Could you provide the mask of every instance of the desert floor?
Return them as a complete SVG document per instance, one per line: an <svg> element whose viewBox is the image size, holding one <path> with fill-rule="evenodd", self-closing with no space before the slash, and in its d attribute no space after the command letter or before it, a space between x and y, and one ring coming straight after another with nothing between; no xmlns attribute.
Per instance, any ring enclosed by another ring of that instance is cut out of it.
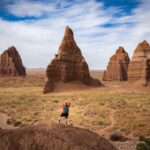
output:
<svg viewBox="0 0 150 150"><path fill-rule="evenodd" d="M50 123L54 122L58 122L58 118L62 110L61 105L65 102L71 102L71 107L70 111L69 124L85 128L91 129L99 134L107 137L111 133L117 132L131 139L136 139L139 135L150 136L150 93L150 88L143 87L139 88L130 84L129 86L127 82L103 82L105 85L105 87L93 88L92 87L80 86L78 82L70 84L60 84L55 88L58 89L54 92L49 94L42 94L45 79L44 74L35 75L39 72L33 74L31 73L26 77L13 77L15 78L7 77L0 77L0 115L2 116L0 122L0 127L5 129L5 124L6 120L17 127L23 126L27 124ZM92 71L91 74L93 77L101 79L102 75L102 72L96 71ZM8 116L4 117L4 114ZM6 128L10 128L7 125Z"/></svg>

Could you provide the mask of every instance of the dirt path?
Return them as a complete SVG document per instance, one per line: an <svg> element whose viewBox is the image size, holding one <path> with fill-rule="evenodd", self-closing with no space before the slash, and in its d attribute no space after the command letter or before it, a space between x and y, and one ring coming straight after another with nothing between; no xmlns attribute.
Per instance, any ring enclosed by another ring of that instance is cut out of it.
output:
<svg viewBox="0 0 150 150"><path fill-rule="evenodd" d="M4 113L0 113L0 128L3 129L14 129L15 127L7 124L7 121L9 117L7 116L8 115Z"/></svg>
<svg viewBox="0 0 150 150"><path fill-rule="evenodd" d="M114 127L115 121L115 116L114 118L115 113L115 110L110 108L108 109L109 113L108 119L110 120L110 125L109 125L102 129L97 130L96 132L101 135L108 136L108 130Z"/></svg>
<svg viewBox="0 0 150 150"><path fill-rule="evenodd" d="M115 117L114 119L115 110L113 109L109 109L109 113L110 112L108 117L111 123L111 124L100 131L104 132L108 132L106 131L110 129L114 126L115 122Z"/></svg>

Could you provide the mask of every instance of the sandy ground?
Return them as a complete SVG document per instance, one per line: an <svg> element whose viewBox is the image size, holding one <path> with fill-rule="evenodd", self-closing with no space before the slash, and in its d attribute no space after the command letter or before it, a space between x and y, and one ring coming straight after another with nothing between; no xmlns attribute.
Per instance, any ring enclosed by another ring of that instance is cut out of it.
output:
<svg viewBox="0 0 150 150"><path fill-rule="evenodd" d="M15 129L17 127L12 126L7 124L7 121L9 117L8 118L7 114L3 113L0 113L0 128L3 129Z"/></svg>
<svg viewBox="0 0 150 150"><path fill-rule="evenodd" d="M56 90L53 92L59 95L61 93L75 93L81 91L89 93L90 92L101 92L108 93L106 92L113 93L133 93L131 92L137 93L141 92L145 93L149 93L150 91L150 85L149 87L145 87L139 86L139 82L134 84L126 82L104 82L102 83L106 86L97 88L93 87L88 87L84 85L79 85L81 84L77 82L74 84L62 84L56 85ZM109 135L108 130L112 128L114 126L115 122L115 118L114 116L115 110L114 110L110 108L109 109L110 112L108 117L111 123L110 124L110 125L100 130L94 131L98 134L105 137L105 138L109 139ZM125 142L112 142L118 149L119 150L136 150L136 145L138 142L138 140L137 139L133 139ZM4 113L0 113L0 128L3 129L12 129L16 128L7 124L7 121L9 117ZM41 81L45 78L43 77L44 75L43 70L39 69L39 70L30 69L32 70L28 70L28 74L33 75L39 74L40 77L42 77ZM100 76L99 77L99 72L93 72L94 75L92 76L98 77L98 79L102 77L102 72ZM41 86L41 82L40 83L39 85ZM23 82L25 81L20 81ZM31 79L32 81L32 78ZM42 87L41 88L42 90Z"/></svg>

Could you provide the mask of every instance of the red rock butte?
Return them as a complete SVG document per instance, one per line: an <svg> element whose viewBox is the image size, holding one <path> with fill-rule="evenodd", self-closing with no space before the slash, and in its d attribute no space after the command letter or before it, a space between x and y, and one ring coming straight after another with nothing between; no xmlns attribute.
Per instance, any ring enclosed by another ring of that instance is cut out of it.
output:
<svg viewBox="0 0 150 150"><path fill-rule="evenodd" d="M11 47L10 47L6 50L0 55L0 76L24 76L26 75L26 71L24 66L23 66L21 58L18 52L14 46L13 46Z"/></svg>
<svg viewBox="0 0 150 150"><path fill-rule="evenodd" d="M135 50L131 61L129 65L128 74L128 78L129 82L132 81L141 81L141 82L145 87L150 81L150 47L149 43L145 40L143 42L139 43Z"/></svg>
<svg viewBox="0 0 150 150"><path fill-rule="evenodd" d="M65 30L65 33L62 41L59 47L58 52L55 56L55 57L47 67L46 72L47 79L44 90L44 93L46 93L50 92L54 90L54 83L58 82L59 81L64 83L74 81L79 81L84 84L87 85L89 85L100 86L101 84L99 80L93 79L90 76L89 69L87 64L83 56L82 55L80 48L77 45L74 39L73 32L68 26L67 26Z"/></svg>
<svg viewBox="0 0 150 150"><path fill-rule="evenodd" d="M128 54L124 49L123 47L119 47L116 51L116 52L110 59L108 64L107 69L104 73L103 78L104 81L116 81L114 80L122 81L126 81L128 79L127 74L128 67L130 60Z"/></svg>

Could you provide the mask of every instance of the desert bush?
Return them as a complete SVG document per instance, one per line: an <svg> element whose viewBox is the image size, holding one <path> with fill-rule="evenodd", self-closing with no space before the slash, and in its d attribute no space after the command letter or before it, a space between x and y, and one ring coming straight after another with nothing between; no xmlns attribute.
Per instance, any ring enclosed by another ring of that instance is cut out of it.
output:
<svg viewBox="0 0 150 150"><path fill-rule="evenodd" d="M137 144L136 149L137 150L150 150L150 138L146 138L142 136L140 136L139 139L140 143Z"/></svg>
<svg viewBox="0 0 150 150"><path fill-rule="evenodd" d="M112 133L110 136L110 140L113 141L119 141L123 142L128 140L128 138L127 138L122 135L118 133Z"/></svg>

